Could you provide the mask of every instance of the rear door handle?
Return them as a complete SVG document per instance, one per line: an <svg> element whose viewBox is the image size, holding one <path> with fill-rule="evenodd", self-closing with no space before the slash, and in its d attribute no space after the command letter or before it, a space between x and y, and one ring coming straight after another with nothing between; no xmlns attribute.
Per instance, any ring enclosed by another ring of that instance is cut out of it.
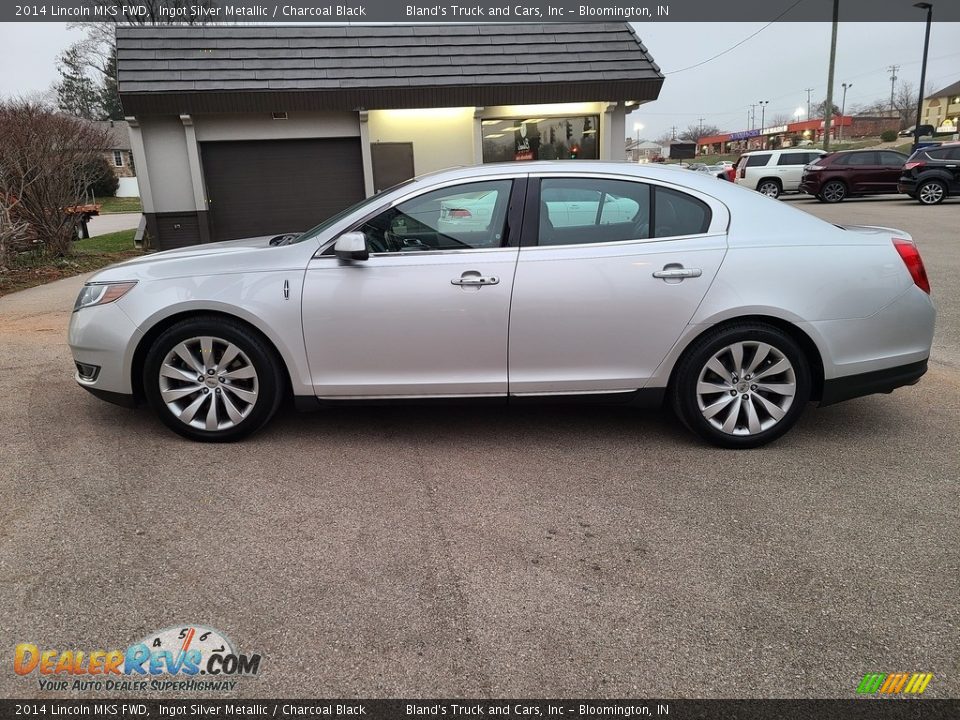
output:
<svg viewBox="0 0 960 720"><path fill-rule="evenodd" d="M460 278L451 279L451 284L459 286L482 286L495 285L499 283L499 278L494 276L483 276L479 273L474 271L463 272Z"/></svg>
<svg viewBox="0 0 960 720"><path fill-rule="evenodd" d="M663 279L679 279L700 277L703 270L694 268L685 268L681 266L674 266L668 265L662 270L653 272L653 277Z"/></svg>

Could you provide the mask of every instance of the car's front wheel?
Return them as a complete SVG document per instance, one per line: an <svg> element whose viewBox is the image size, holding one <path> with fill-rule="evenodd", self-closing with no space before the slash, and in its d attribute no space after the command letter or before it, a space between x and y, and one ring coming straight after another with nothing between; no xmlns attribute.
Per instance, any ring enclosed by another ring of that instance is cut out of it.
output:
<svg viewBox="0 0 960 720"><path fill-rule="evenodd" d="M144 366L144 390L148 402L164 423L177 433L194 440L217 442L238 440L261 428L275 413L282 397L282 383L279 365L274 353L259 336L241 323L225 318L206 317L181 321L164 331L149 349Z"/></svg>
<svg viewBox="0 0 960 720"><path fill-rule="evenodd" d="M763 180L758 185L757 190L762 194L775 199L779 197L782 191L780 184L775 180Z"/></svg>
<svg viewBox="0 0 960 720"><path fill-rule="evenodd" d="M919 202L925 205L934 205L943 202L947 194L947 189L945 184L938 180L928 180L919 185L916 196Z"/></svg>
<svg viewBox="0 0 960 720"><path fill-rule="evenodd" d="M687 427L703 438L718 446L732 448L750 448L763 445L783 435L797 420L809 398L811 385L809 364L802 350L788 334L775 327L760 323L740 323L719 328L698 339L685 355L678 366L671 392L674 411Z"/></svg>

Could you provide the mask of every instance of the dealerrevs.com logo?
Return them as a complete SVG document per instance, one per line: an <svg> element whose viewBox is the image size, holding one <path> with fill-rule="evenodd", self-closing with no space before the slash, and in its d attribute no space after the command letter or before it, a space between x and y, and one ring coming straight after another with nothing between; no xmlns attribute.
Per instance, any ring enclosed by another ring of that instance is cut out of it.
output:
<svg viewBox="0 0 960 720"><path fill-rule="evenodd" d="M32 643L19 643L14 651L14 671L21 676L35 675L40 689L54 691L124 691L133 692L178 690L185 691L220 690L227 691L236 688L238 677L256 676L260 670L261 654L240 654L223 634L211 628L193 624L184 624L153 633L122 650L42 648Z"/></svg>

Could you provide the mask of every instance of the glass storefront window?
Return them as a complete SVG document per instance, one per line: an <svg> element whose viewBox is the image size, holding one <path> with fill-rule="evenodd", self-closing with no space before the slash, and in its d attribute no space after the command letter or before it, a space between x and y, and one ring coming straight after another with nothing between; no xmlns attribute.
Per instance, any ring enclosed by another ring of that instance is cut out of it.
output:
<svg viewBox="0 0 960 720"><path fill-rule="evenodd" d="M598 131L599 115L567 117L518 119L491 119L482 121L483 146L483 163L533 160L576 159L599 159Z"/></svg>

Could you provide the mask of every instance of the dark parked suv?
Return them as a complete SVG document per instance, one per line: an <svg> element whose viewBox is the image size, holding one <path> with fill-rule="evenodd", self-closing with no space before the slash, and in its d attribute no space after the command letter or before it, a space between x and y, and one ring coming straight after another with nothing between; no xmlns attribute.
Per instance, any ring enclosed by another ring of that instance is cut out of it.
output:
<svg viewBox="0 0 960 720"><path fill-rule="evenodd" d="M836 203L852 196L899 192L898 185L907 156L891 150L854 150L831 153L824 155L805 167L799 190L815 196L823 202Z"/></svg>
<svg viewBox="0 0 960 720"><path fill-rule="evenodd" d="M903 168L903 172L899 180L899 191L907 194L926 205L936 205L950 195L960 194L960 143L918 149L908 160Z"/></svg>

